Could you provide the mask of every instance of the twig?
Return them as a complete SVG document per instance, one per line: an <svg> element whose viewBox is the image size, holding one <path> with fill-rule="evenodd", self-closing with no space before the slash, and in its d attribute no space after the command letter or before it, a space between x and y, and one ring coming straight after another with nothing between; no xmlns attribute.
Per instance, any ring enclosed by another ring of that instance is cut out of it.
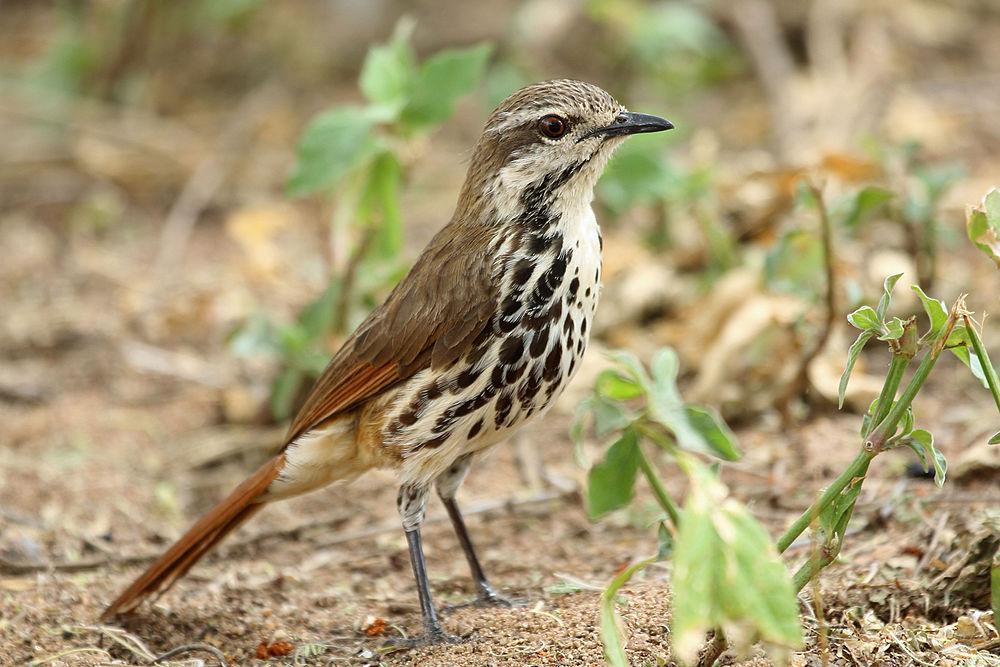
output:
<svg viewBox="0 0 1000 667"><path fill-rule="evenodd" d="M193 643L179 646L169 650L156 657L151 663L156 664L162 661L183 653L198 651L202 651L210 653L218 660L221 667L229 667L228 661L223 653L217 648L211 645L204 643Z"/></svg>
<svg viewBox="0 0 1000 667"><path fill-rule="evenodd" d="M825 347L837 318L836 296L837 292L836 273L834 262L833 240L832 227L827 209L820 188L811 180L806 180L807 185L818 209L825 275L825 306L824 319L818 336L808 350L801 356L798 368L791 382L778 403L787 407L795 396L802 394L809 384L808 372L812 363Z"/></svg>

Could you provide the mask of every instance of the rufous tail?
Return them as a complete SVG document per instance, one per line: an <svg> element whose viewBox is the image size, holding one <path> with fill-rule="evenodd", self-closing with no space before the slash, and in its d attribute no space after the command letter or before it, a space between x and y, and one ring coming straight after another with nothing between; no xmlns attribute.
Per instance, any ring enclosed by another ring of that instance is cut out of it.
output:
<svg viewBox="0 0 1000 667"><path fill-rule="evenodd" d="M260 498L279 474L284 466L285 456L281 454L271 459L201 518L118 597L102 614L101 620L106 621L131 611L152 595L164 593L203 556L226 536L263 507Z"/></svg>

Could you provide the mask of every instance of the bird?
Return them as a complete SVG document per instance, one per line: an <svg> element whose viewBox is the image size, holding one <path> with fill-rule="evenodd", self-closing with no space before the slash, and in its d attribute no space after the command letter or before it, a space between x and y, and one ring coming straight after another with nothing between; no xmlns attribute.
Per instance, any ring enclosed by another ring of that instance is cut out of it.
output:
<svg viewBox="0 0 1000 667"><path fill-rule="evenodd" d="M405 277L344 342L315 383L292 422L280 450L190 528L104 610L102 622L133 611L148 597L162 595L216 544L269 503L299 495L379 467L395 470L399 482L397 504L419 598L424 631L409 642L415 646L455 640L443 627L429 587L420 527L433 489L443 503L468 562L480 605L510 605L484 575L455 497L471 465L517 429L545 413L579 367L590 336L600 288L603 241L592 206L595 185L615 149L630 135L671 130L674 124L662 117L629 111L601 87L577 80L557 79L526 86L508 96L490 115L474 148L453 216L433 237Z"/></svg>

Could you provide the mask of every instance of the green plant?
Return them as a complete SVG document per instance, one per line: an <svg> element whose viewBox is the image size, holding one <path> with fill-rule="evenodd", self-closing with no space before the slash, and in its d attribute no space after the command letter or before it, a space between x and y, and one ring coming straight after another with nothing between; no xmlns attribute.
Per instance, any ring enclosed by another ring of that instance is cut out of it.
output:
<svg viewBox="0 0 1000 667"><path fill-rule="evenodd" d="M298 143L297 160L287 186L291 196L317 195L334 202L330 233L340 256L334 259L330 285L290 323L276 324L260 316L248 322L233 338L235 349L243 354L268 353L279 358L281 369L272 389L272 411L278 420L289 416L306 382L323 370L330 337L351 330L377 302L378 294L402 276L403 218L399 197L406 177L408 156L413 154L421 138L451 118L456 100L474 89L482 79L492 47L484 44L462 49L443 50L419 62L410 42L414 22L404 19L399 22L390 41L370 48L359 76L359 87L367 102L363 105L343 105L321 112L308 123Z"/></svg>
<svg viewBox="0 0 1000 667"><path fill-rule="evenodd" d="M667 349L657 354L648 372L633 356L617 353L616 367L599 375L593 395L581 407L599 436L616 436L602 460L593 466L588 477L587 508L594 519L631 502L637 473L641 470L664 514L658 531L661 545L658 556L637 563L614 578L602 598L602 638L610 665L627 665L614 608L615 595L633 574L673 550L673 640L676 657L683 662L695 659L706 629L715 628L717 649L725 648L725 637L740 639L742 643L759 639L786 649L798 646L802 640L795 594L839 555L856 502L872 460L881 452L905 446L913 450L927 470L933 468L938 486L944 483L948 465L929 431L915 427L912 404L942 352L948 348L963 360L988 386L1000 412L1000 383L962 296L949 309L914 286L923 303L930 325L920 334L915 317L903 320L886 316L897 275L886 279L878 307L863 306L849 315L850 323L862 331L851 349L841 385L841 398L857 356L872 337L886 342L892 357L881 392L862 419L860 451L851 464L820 494L818 498L774 543L745 507L729 497L715 470L701 459L707 455L729 461L739 457L731 436L722 422L703 409L683 404L676 387L677 357ZM668 455L688 477L691 491L679 511L643 447L650 442ZM790 578L778 556L811 526L816 549ZM906 370L914 363L918 364L908 383L902 383ZM1000 442L1000 432L989 441Z"/></svg>

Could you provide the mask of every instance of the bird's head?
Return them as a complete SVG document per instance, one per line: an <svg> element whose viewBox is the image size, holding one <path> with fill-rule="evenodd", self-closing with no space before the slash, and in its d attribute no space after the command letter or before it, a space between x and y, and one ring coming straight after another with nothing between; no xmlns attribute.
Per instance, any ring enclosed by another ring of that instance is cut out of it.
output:
<svg viewBox="0 0 1000 667"><path fill-rule="evenodd" d="M669 130L674 126L663 118L629 111L604 90L592 84L573 80L553 80L527 86L515 92L502 102L490 117L475 148L462 196L464 207L474 207L503 219L523 209L523 195L530 189L587 205L591 201L595 184L613 151L631 134Z"/></svg>

